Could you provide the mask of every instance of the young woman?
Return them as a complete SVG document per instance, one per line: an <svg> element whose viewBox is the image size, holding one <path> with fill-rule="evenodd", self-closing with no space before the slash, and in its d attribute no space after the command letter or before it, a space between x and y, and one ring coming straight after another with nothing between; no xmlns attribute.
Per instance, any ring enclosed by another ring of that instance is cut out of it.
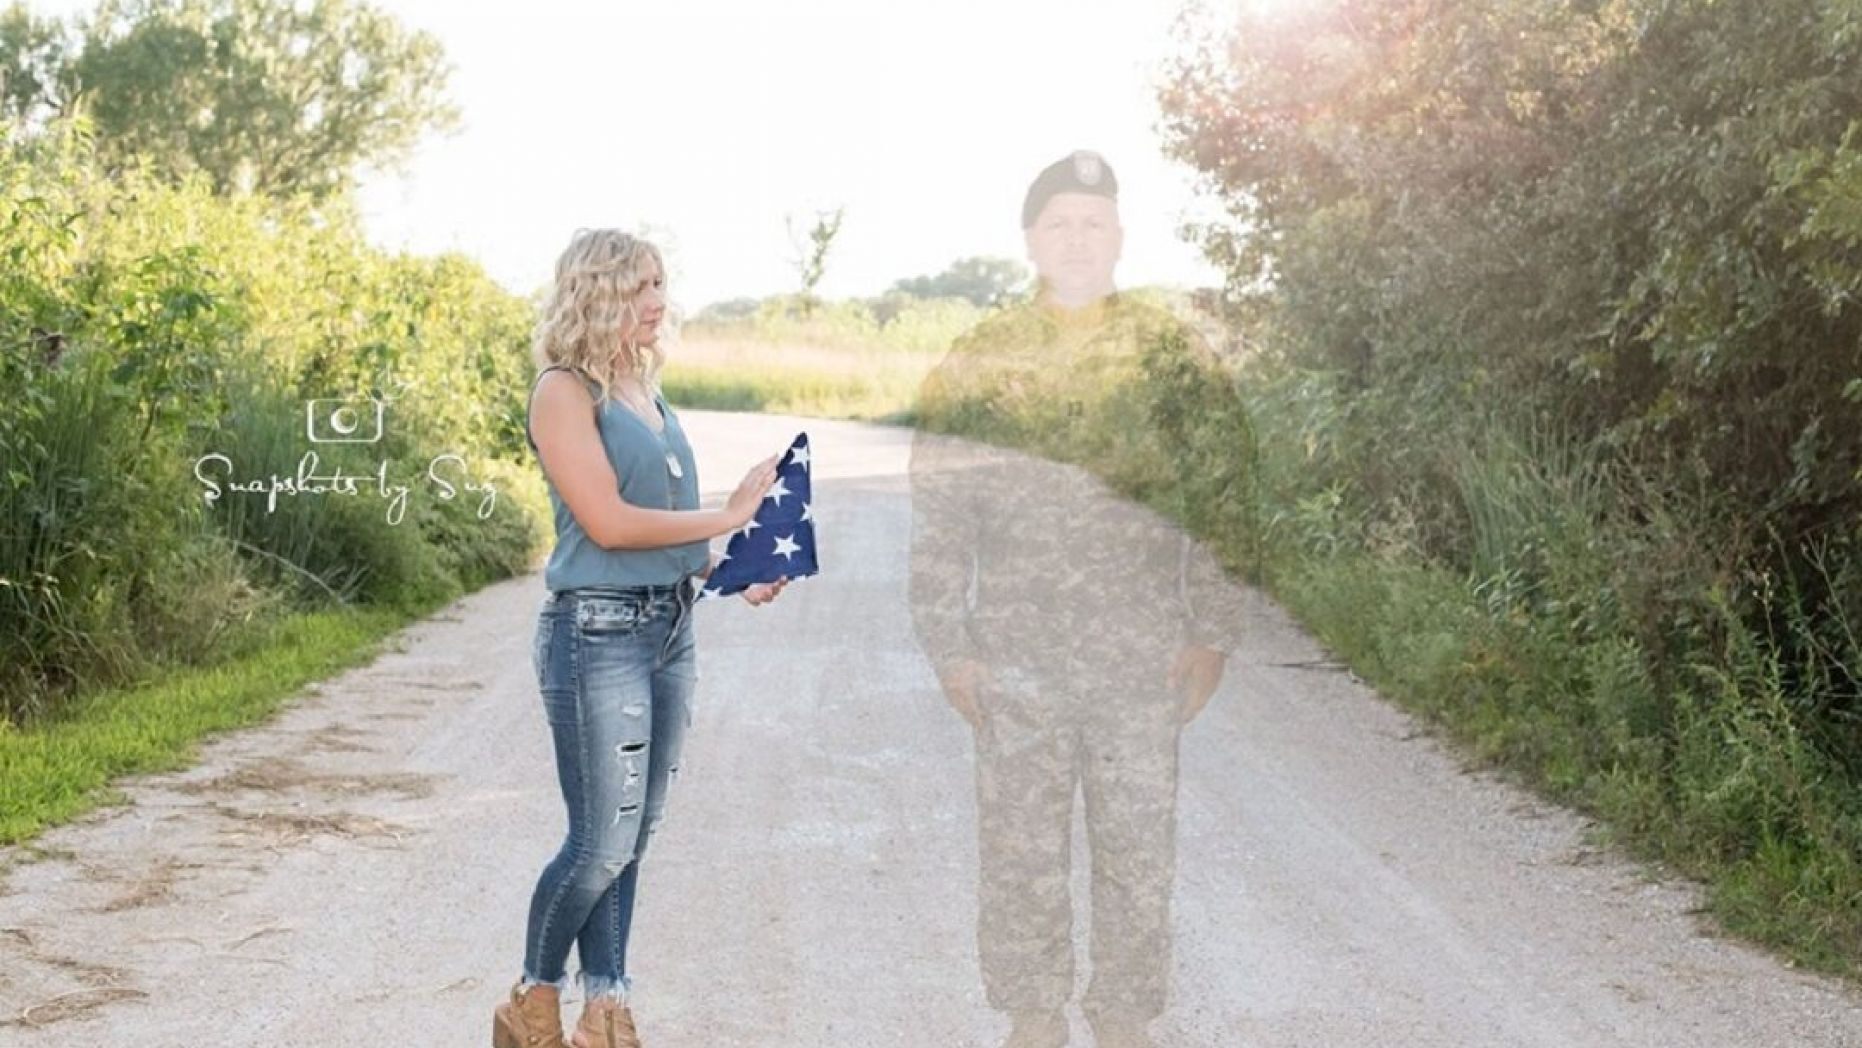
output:
<svg viewBox="0 0 1862 1048"><path fill-rule="evenodd" d="M668 783L678 768L696 674L692 621L693 583L712 570L708 539L744 527L773 483L780 452L752 467L722 509L700 510L696 464L677 417L659 393L657 376L665 358L657 339L666 306L662 257L653 245L616 230L583 230L561 255L532 347L542 371L531 393L527 433L549 483L556 532L532 658L554 743L557 776L568 814L568 836L540 876L530 904L523 973L493 1017L493 1048L564 1048L559 1004L569 949L577 946L585 1005L570 1043L579 1048L638 1048L624 960L642 854L664 811ZM786 582L745 590L744 599L757 606L776 598Z"/></svg>

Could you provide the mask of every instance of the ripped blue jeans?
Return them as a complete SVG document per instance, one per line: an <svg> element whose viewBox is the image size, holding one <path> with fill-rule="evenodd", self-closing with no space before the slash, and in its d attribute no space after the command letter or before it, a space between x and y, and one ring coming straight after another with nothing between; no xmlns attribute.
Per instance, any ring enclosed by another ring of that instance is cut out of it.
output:
<svg viewBox="0 0 1862 1048"><path fill-rule="evenodd" d="M632 984L624 966L639 867L648 841L663 817L668 785L678 772L696 678L691 586L683 582L672 586L578 589L555 592L541 604L532 658L553 739L557 774L568 817L568 837L542 873L530 903L522 985L545 983L566 989L565 965L572 942L578 948L584 997L611 996L625 1003Z"/></svg>

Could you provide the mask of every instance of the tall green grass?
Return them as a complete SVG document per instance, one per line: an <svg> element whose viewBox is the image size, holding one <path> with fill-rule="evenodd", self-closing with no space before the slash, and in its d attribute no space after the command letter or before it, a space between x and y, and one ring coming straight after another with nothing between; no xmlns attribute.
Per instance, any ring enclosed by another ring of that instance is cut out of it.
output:
<svg viewBox="0 0 1862 1048"><path fill-rule="evenodd" d="M897 349L866 347L837 349L818 345L766 344L743 340L703 340L688 334L672 351L662 379L667 398L682 406L847 418L897 423L909 421L912 404L923 378L937 359L937 354Z"/></svg>
<svg viewBox="0 0 1862 1048"><path fill-rule="evenodd" d="M1400 435L1373 431L1335 376L1251 357L1230 397L1179 369L1181 354L1152 353L1141 408L1180 466L1167 491L1137 492L1209 540L1233 570L1259 580L1327 645L1386 695L1425 718L1472 759L1598 819L1603 836L1632 854L1702 879L1722 924L1817 970L1862 977L1862 785L1858 725L1839 711L1856 708L1862 632L1862 539L1834 535L1813 559L1814 577L1791 579L1760 574L1717 492L1666 490L1621 454L1495 407L1433 405ZM778 367L756 368L754 347L742 353L735 375L743 388L800 389L807 385ZM1131 472L1115 441L1087 440L1116 459L1099 464L1111 477ZM824 380L854 366L855 354L808 361ZM782 360L782 347L769 346L761 359Z"/></svg>
<svg viewBox="0 0 1862 1048"><path fill-rule="evenodd" d="M1829 594L1855 593L1859 564L1849 546L1833 543L1812 586L1750 569L1750 552L1725 539L1728 509L1710 492L1663 491L1621 457L1496 411L1443 420L1434 447L1409 451L1434 464L1443 484L1416 483L1411 492L1452 491L1449 506L1417 507L1398 497L1367 499L1363 474L1383 467L1338 450L1374 446L1353 433L1346 399L1323 375L1255 368L1242 387L1260 451L1268 587L1322 640L1387 695L1423 715L1474 758L1600 819L1605 836L1640 856L1703 879L1724 925L1820 970L1862 977L1862 787L1852 763L1854 726L1831 723L1827 712L1853 706L1862 653L1848 622L1826 615ZM1456 519L1447 549L1428 519ZM1775 633L1754 628L1754 619L1778 622Z"/></svg>
<svg viewBox="0 0 1862 1048"><path fill-rule="evenodd" d="M244 585L236 568L196 572L209 541L190 518L190 500L172 432L145 425L115 374L114 362L100 354L78 353L63 366L17 387L19 397L0 424L0 441L6 449L5 473L0 482L0 606L0 666L5 666L5 694L23 698L0 712L22 718L45 712L46 696L88 677L121 681L156 650L198 653L230 615L242 614L254 605L235 596ZM174 607L189 592L206 604L190 612Z"/></svg>
<svg viewBox="0 0 1862 1048"><path fill-rule="evenodd" d="M874 300L855 299L818 303L810 308L795 296L772 296L731 315L702 315L683 327L685 335L696 343L749 343L767 347L800 346L859 352L884 351L924 354L939 354L982 317L986 311L962 299L893 295Z"/></svg>
<svg viewBox="0 0 1862 1048"><path fill-rule="evenodd" d="M207 735L261 722L303 685L374 657L384 636L424 609L410 608L312 612L278 619L229 639L213 666L178 670L145 687L128 686L90 690L64 707L58 720L22 730L0 723L0 846L26 841L43 829L121 796L109 784L120 775L176 769L195 759L197 741Z"/></svg>
<svg viewBox="0 0 1862 1048"><path fill-rule="evenodd" d="M733 311L715 309L684 326L662 379L668 396L682 405L720 410L760 411L898 423L908 422L919 384L938 358L984 314L982 310L962 299L924 299L895 295L879 299L823 302L808 308L794 296L774 296Z"/></svg>
<svg viewBox="0 0 1862 1048"><path fill-rule="evenodd" d="M522 440L530 308L464 259L387 255L367 245L353 214L338 206L215 195L204 183L160 183L137 171L100 170L82 134L67 125L26 142L0 146L0 432L0 726L57 720L92 690L124 687L221 658L235 637L295 615L354 605L420 607L528 567L543 539L543 487ZM306 402L314 398L392 398L379 441L349 444L310 440ZM360 493L264 497L224 490L224 484L294 478L306 453L316 452L321 477L340 467ZM409 486L402 517L391 522L375 490L385 461L389 486ZM196 470L207 455L225 455L222 497L211 502ZM483 495L461 490L467 481L495 487L498 499L482 514Z"/></svg>

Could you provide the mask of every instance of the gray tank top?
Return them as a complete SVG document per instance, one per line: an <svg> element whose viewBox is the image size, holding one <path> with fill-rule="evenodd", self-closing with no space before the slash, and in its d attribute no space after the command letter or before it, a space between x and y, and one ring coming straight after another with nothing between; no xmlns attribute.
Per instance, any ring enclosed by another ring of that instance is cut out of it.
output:
<svg viewBox="0 0 1862 1048"><path fill-rule="evenodd" d="M599 401L599 385L586 375L566 367L545 367L537 378L551 370L566 370L581 377L597 401L595 411L597 428L624 501L647 509L692 510L700 508L697 470L693 453L675 414L661 396L654 396L664 424L659 434L619 400ZM645 550L603 548L590 538L544 474L554 512L555 544L545 568L545 584L550 591L596 586L672 585L704 570L710 560L707 540ZM526 422L526 439L534 454L537 449Z"/></svg>

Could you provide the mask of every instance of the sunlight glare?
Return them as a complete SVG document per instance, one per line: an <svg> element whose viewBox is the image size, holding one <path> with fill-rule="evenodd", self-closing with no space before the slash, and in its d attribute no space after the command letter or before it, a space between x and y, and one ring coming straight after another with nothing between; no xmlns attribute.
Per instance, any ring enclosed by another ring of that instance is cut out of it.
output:
<svg viewBox="0 0 1862 1048"><path fill-rule="evenodd" d="M1237 0L1239 7L1252 14L1262 17L1281 17L1330 5L1328 0Z"/></svg>

